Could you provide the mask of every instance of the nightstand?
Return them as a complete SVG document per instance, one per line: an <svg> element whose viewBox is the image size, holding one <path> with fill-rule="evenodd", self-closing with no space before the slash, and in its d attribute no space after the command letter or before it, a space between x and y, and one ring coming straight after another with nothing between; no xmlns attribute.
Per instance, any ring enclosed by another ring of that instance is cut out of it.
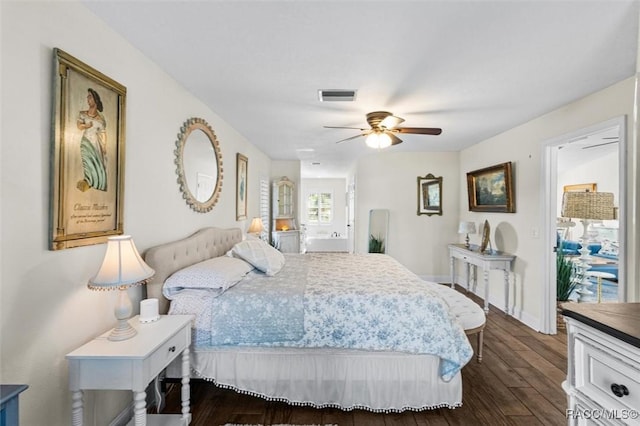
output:
<svg viewBox="0 0 640 426"><path fill-rule="evenodd" d="M128 321L139 332L133 338L122 341L107 341L109 331L66 355L69 365L69 379L72 396L72 425L77 426L83 425L83 389L93 389L132 390L134 402L134 422L135 426L152 425L188 425L191 419L189 381L190 373L189 350L191 338L191 315L162 315L158 321L149 323L140 323L137 316ZM149 383L180 354L182 363L182 414L170 415L146 415L146 389Z"/></svg>

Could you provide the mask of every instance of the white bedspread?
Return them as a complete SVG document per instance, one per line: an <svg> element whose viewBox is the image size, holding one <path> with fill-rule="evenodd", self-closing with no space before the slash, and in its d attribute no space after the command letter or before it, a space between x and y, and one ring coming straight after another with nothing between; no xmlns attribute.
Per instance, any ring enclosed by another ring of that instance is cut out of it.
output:
<svg viewBox="0 0 640 426"><path fill-rule="evenodd" d="M221 345L216 339L207 342L206 336L220 335L221 322L232 323L246 321L240 317L234 319L234 313L242 310L237 301L247 301L247 297L234 297L234 293L248 295L247 290L270 293L269 287L284 279L289 286L296 282L304 286L303 334L301 339L258 342L254 338L247 343L255 345L320 348L325 347L437 355L441 360L439 370L442 379L448 381L472 358L473 351L463 330L449 311L446 303L438 294L437 284L425 282L387 255L363 254L314 253L305 255L288 255L284 270L273 278L253 273L219 297L214 297L200 291L186 291L172 301L170 314L192 313L197 315L194 342L200 347ZM281 319L272 323L297 321L295 317L283 319L286 315L268 300L282 304L280 299L262 295L250 302L263 307L263 311ZM296 281L286 270L288 264L307 275ZM306 267L296 266L299 259L304 259ZM221 312L225 321L220 321Z"/></svg>

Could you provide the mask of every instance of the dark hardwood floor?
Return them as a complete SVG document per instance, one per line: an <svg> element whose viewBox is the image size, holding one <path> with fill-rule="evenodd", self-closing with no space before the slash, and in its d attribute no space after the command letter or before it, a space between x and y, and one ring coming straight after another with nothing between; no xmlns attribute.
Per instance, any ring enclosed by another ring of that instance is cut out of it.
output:
<svg viewBox="0 0 640 426"><path fill-rule="evenodd" d="M207 382L193 380L191 387L192 426L216 426L230 423L271 425L285 423L300 425L312 424L349 426L401 425L405 426L446 425L566 425L565 411L566 398L560 384L566 378L566 335L563 331L554 336L540 334L492 307L485 329L483 362L478 364L475 358L463 368L463 406L459 408L383 414L359 410L348 411L292 406L282 403L269 401L218 388ZM170 384L164 413L180 413L180 384ZM476 339L472 337L471 342L475 349ZM474 296L469 295L480 304L480 300Z"/></svg>

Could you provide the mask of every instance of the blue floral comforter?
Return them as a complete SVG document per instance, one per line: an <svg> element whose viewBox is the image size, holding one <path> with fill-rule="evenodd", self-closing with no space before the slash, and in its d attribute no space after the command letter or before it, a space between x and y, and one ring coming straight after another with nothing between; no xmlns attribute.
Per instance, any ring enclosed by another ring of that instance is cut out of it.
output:
<svg viewBox="0 0 640 426"><path fill-rule="evenodd" d="M194 343L198 346L215 346L235 344L300 347L327 347L432 354L441 358L440 375L447 382L472 358L473 351L463 330L449 311L447 303L438 295L438 284L425 282L389 256L378 254L317 253L302 255L287 255L284 269L273 278L254 272L219 297L205 297L197 292L173 299L170 313L193 313L197 315Z"/></svg>

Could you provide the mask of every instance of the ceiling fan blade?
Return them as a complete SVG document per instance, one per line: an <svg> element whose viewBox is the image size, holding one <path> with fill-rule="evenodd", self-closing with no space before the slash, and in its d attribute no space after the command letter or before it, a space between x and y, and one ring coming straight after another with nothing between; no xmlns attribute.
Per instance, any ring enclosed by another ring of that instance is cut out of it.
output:
<svg viewBox="0 0 640 426"><path fill-rule="evenodd" d="M438 128L429 128L409 127L404 127L400 128L393 129L394 132L403 133L415 134L434 135L438 135L442 133L442 129Z"/></svg>
<svg viewBox="0 0 640 426"><path fill-rule="evenodd" d="M606 142L583 147L580 149L588 149L602 146L619 143L619 141L609 141L611 142Z"/></svg>
<svg viewBox="0 0 640 426"><path fill-rule="evenodd" d="M369 130L369 129L357 127L351 127L333 126L323 126L324 128L335 129L352 129L356 130L365 131Z"/></svg>
<svg viewBox="0 0 640 426"><path fill-rule="evenodd" d="M396 116L390 115L386 117L380 122L379 126L382 127L389 129L393 129L394 128L400 124L405 121L404 119Z"/></svg>
<svg viewBox="0 0 640 426"><path fill-rule="evenodd" d="M385 133L390 137L391 141L391 145L393 146L402 143L403 141L392 133L388 131L386 132Z"/></svg>
<svg viewBox="0 0 640 426"><path fill-rule="evenodd" d="M359 137L366 136L366 134L364 133L362 134L361 134L344 139L338 141L335 143L340 143L346 141L354 139Z"/></svg>

